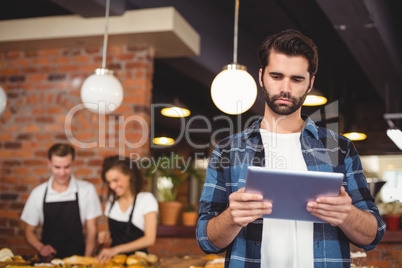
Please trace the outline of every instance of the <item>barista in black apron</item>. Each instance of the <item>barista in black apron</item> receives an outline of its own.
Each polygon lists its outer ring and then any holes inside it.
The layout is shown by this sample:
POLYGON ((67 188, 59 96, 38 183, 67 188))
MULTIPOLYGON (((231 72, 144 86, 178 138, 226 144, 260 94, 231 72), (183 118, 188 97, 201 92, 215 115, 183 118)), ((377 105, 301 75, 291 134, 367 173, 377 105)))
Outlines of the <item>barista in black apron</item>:
POLYGON ((85 245, 82 225, 80 217, 78 198, 78 192, 76 192, 76 199, 72 201, 68 201, 45 203, 48 187, 46 189, 43 201, 43 205, 44 221, 42 235, 42 243, 49 244, 57 250, 56 258, 62 258, 69 257, 73 255, 79 255, 83 256, 85 253, 85 245))
MULTIPOLYGON (((109 217, 108 221, 110 234, 111 234, 112 242, 111 247, 113 247, 122 244, 128 243, 138 239, 144 236, 144 232, 134 225, 131 220, 132 220, 134 210, 137 196, 135 196, 128 222, 123 222, 114 220, 109 217)), ((136 250, 148 253, 147 248, 136 250)), ((116 202, 113 202, 109 210, 109 215, 113 206, 116 202)), ((128 252, 123 254, 129 255, 134 254, 135 250, 134 252, 128 252)))

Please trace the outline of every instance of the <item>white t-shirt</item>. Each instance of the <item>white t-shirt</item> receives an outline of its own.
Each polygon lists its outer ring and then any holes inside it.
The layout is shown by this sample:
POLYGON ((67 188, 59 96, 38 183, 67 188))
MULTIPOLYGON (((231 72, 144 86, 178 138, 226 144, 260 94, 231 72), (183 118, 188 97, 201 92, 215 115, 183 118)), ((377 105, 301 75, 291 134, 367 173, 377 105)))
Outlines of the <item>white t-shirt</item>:
MULTIPOLYGON (((261 252, 261 267, 265 268, 269 267, 308 268, 314 267, 313 230, 313 223, 305 221, 298 221, 274 219, 264 219, 261 252)), ((270 169, 283 170, 296 170, 306 171, 307 167, 301 152, 300 133, 282 134, 273 133, 262 129, 260 131, 265 153, 266 167, 270 169)))
POLYGON ((94 185, 88 182, 81 180, 77 180, 72 174, 68 189, 65 191, 60 193, 52 189, 53 176, 46 182, 38 186, 32 190, 25 205, 21 216, 21 220, 33 226, 43 225, 44 218, 43 209, 43 201, 46 189, 47 187, 46 203, 69 201, 76 200, 76 193, 78 188, 78 197, 81 222, 82 222, 83 227, 86 220, 93 219, 102 215, 102 210, 100 201, 94 185))
MULTIPOLYGON (((158 212, 158 203, 156 199, 152 193, 148 192, 139 192, 136 201, 132 219, 131 220, 132 223, 141 230, 144 231, 144 216, 151 212, 158 212)), ((125 212, 121 210, 117 200, 116 200, 111 210, 110 209, 111 201, 107 201, 105 208, 105 216, 114 220, 122 222, 128 222, 129 218, 132 208, 132 203, 130 206, 125 212), (111 211, 109 215, 109 210, 111 211)))

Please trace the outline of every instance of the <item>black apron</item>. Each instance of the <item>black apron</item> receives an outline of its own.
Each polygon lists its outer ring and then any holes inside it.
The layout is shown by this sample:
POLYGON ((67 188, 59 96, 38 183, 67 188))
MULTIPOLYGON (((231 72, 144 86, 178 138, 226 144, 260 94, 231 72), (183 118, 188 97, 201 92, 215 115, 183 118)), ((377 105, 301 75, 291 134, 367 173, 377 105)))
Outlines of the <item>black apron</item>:
MULTIPOLYGON (((109 230, 112 238, 112 242, 111 246, 113 247, 118 245, 127 243, 135 240, 144 236, 144 232, 134 225, 133 225, 131 221, 132 219, 136 201, 136 196, 134 200, 128 222, 123 222, 111 219, 110 216, 108 221, 109 225, 109 230)), ((147 248, 136 250, 148 253, 147 248)), ((109 215, 113 206, 116 202, 113 202, 109 210, 109 215)), ((135 252, 123 253, 129 255, 136 253, 135 252)))
POLYGON ((43 205, 44 221, 42 235, 42 243, 49 244, 57 250, 56 258, 62 258, 69 257, 73 255, 79 255, 83 256, 85 253, 85 244, 82 225, 80 217, 78 198, 78 192, 76 192, 76 200, 72 201, 55 202, 47 203, 45 202, 48 188, 46 189, 43 201, 43 205))

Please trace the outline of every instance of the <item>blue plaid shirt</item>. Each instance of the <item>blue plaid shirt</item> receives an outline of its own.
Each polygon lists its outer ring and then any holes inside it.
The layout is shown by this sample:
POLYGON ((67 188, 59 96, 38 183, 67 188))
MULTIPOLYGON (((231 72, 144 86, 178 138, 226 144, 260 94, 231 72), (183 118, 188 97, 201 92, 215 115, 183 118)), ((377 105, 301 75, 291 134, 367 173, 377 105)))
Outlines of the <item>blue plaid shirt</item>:
MULTIPOLYGON (((221 249, 214 246, 208 238, 207 233, 207 225, 209 220, 223 212, 229 206, 229 195, 245 186, 246 171, 248 166, 265 166, 264 159, 265 154, 259 129, 261 118, 249 128, 242 132, 229 137, 221 141, 211 154, 205 182, 199 204, 199 219, 196 232, 197 240, 200 247, 205 253, 220 253, 226 251, 225 267, 260 267, 261 253, 262 226, 263 222, 261 218, 243 227, 232 243, 226 248, 221 249)), ((300 137, 302 154, 309 171, 318 171, 343 173, 345 177, 342 184, 352 199, 353 205, 374 215, 378 222, 377 237, 368 245, 355 245, 367 251, 378 245, 385 232, 385 224, 379 215, 378 209, 369 191, 358 154, 350 140, 328 129, 317 127, 311 119, 307 117, 300 137)), ((350 241, 340 229, 329 224, 314 223, 314 267, 350 267, 350 241)))

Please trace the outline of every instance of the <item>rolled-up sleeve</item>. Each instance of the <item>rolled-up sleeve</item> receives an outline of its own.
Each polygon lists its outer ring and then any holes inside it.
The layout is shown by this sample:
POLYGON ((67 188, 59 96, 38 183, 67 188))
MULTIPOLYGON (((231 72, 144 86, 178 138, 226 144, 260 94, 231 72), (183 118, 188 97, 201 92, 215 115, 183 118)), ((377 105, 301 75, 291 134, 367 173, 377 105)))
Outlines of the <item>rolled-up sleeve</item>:
POLYGON ((365 176, 364 175, 359 155, 358 154, 352 143, 350 143, 348 153, 345 159, 346 174, 347 182, 347 190, 352 199, 353 205, 360 209, 368 212, 372 214, 376 218, 377 222, 377 234, 374 240, 368 245, 362 245, 354 244, 357 246, 367 251, 374 249, 380 242, 385 233, 386 225, 382 219, 379 212, 378 208, 374 202, 374 200, 370 193, 365 176))

